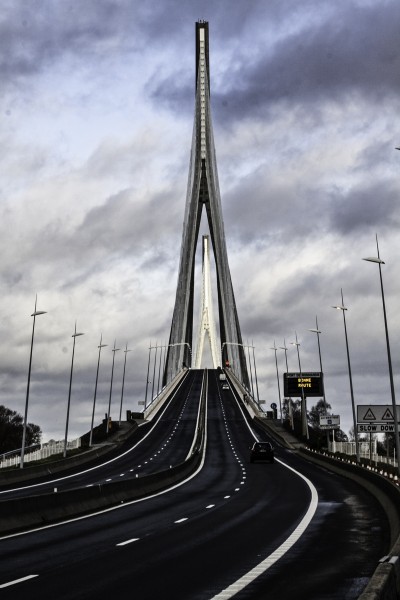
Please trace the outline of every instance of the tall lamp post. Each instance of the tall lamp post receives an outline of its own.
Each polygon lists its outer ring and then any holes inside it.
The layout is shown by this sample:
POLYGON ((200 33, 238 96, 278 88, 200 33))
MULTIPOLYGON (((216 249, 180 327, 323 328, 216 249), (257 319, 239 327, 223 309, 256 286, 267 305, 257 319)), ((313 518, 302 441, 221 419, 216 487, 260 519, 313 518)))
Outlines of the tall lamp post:
MULTIPOLYGON (((302 435, 306 436, 307 440, 309 437, 308 425, 307 418, 307 413, 306 398, 304 393, 304 389, 302 386, 302 405, 301 409, 302 427, 302 435)), ((291 342, 291 344, 296 346, 297 350, 299 368, 300 374, 300 378, 302 378, 302 374, 299 349, 300 344, 297 337, 297 332, 295 332, 296 342, 291 342)))
POLYGON ((252 340, 252 346, 253 360, 254 372, 255 380, 257 395, 257 403, 260 408, 259 390, 258 387, 258 383, 256 367, 255 356, 255 348, 252 340))
MULTIPOLYGON (((291 426, 292 430, 294 430, 293 414, 292 405, 292 399, 288 397, 288 407, 289 419, 291 426)), ((284 350, 285 354, 286 372, 287 374, 288 372, 288 367, 287 352, 288 348, 286 347, 286 343, 284 338, 284 346, 279 348, 283 350, 284 350)))
POLYGON ((95 387, 93 403, 92 415, 91 426, 89 442, 89 447, 92 447, 94 420, 97 391, 98 379, 99 372, 100 358, 101 350, 102 348, 107 346, 107 344, 102 344, 102 333, 101 335, 100 342, 98 348, 99 349, 97 367, 96 376, 95 387))
POLYGON ((37 316, 44 314, 46 314, 46 311, 36 311, 37 303, 37 294, 35 300, 35 306, 34 311, 31 315, 33 318, 33 322, 29 363, 28 376, 25 407, 24 418, 23 432, 22 441, 20 463, 21 470, 24 466, 25 447, 26 439, 27 419, 28 411, 29 395, 30 387, 31 369, 32 365, 33 347, 34 340, 35 322, 37 316))
POLYGON ((66 423, 64 443, 63 456, 65 458, 67 454, 67 441, 68 433, 69 419, 70 409, 71 393, 72 383, 73 369, 74 361, 75 347, 76 337, 84 335, 84 333, 76 333, 76 322, 73 336, 72 334, 73 342, 72 354, 71 365, 70 375, 69 388, 67 408, 66 423))
POLYGON ((254 398, 254 393, 253 376, 251 363, 250 352, 250 346, 247 340, 248 359, 248 363, 250 371, 250 375, 251 393, 254 398))
POLYGON ((157 359, 158 345, 156 341, 155 352, 153 370, 152 387, 151 398, 151 402, 153 402, 154 398, 155 381, 156 377, 156 363, 157 359))
POLYGON ((148 386, 149 382, 149 377, 150 359, 152 346, 150 341, 148 360, 147 370, 146 385, 145 395, 144 406, 144 410, 146 409, 147 405, 148 386))
POLYGON ((109 398, 108 411, 106 419, 106 433, 108 436, 109 429, 110 417, 111 403, 112 395, 113 379, 115 356, 116 351, 119 351, 120 349, 115 347, 116 341, 115 339, 114 344, 114 346, 112 350, 113 355, 112 366, 111 374, 110 391, 109 398))
MULTIPOLYGON (((316 328, 313 328, 309 329, 309 331, 317 334, 318 348, 320 367, 321 374, 323 387, 323 398, 325 413, 326 416, 327 414, 327 405, 325 393, 325 386, 321 354, 320 339, 319 337, 322 332, 321 331, 318 326, 318 321, 316 315, 316 328)), ((326 433, 327 435, 327 442, 329 442, 329 428, 326 433)), ((332 429, 333 433, 333 442, 334 440, 334 429, 332 429)))
POLYGON ((377 257, 372 257, 364 258, 364 260, 378 264, 380 280, 381 291, 383 310, 385 330, 386 341, 388 362, 390 383, 391 396, 394 422, 395 442, 396 453, 398 473, 400 476, 400 449, 399 432, 395 394, 392 365, 389 337, 385 301, 381 265, 386 263, 382 260, 381 260, 379 252, 378 238, 376 234, 377 257))
POLYGON ((283 422, 282 412, 281 397, 280 387, 279 376, 278 368, 277 355, 277 348, 275 344, 275 339, 274 341, 274 346, 270 349, 274 350, 275 354, 276 371, 277 377, 278 393, 280 410, 281 422, 283 422))
POLYGON ((354 398, 351 369, 349 349, 347 332, 345 312, 348 308, 344 306, 343 293, 341 288, 341 292, 342 304, 332 307, 338 310, 341 310, 343 314, 344 329, 345 333, 345 337, 347 356, 349 378, 351 399, 352 405, 353 424, 355 441, 356 449, 356 462, 358 463, 360 458, 358 437, 356 415, 354 398))
MULTIPOLYGON (((255 375, 255 379, 257 395, 257 399, 256 401, 259 407, 260 407, 259 396, 258 385, 256 367, 255 358, 254 345, 248 346, 251 347, 253 351, 253 362, 255 375)), ((221 347, 221 355, 222 357, 223 353, 224 346, 229 345, 240 346, 244 348, 246 347, 241 343, 233 342, 223 342, 222 346, 221 347)), ((256 399, 254 398, 254 394, 253 393, 253 398, 256 399)), ((250 363, 250 367, 251 367, 251 363, 250 363)))
POLYGON ((127 353, 131 351, 130 348, 129 350, 126 343, 126 347, 124 351, 125 356, 124 359, 123 376, 122 380, 121 399, 120 403, 119 422, 119 426, 121 426, 122 404, 123 405, 124 386, 125 376, 126 367, 127 353))

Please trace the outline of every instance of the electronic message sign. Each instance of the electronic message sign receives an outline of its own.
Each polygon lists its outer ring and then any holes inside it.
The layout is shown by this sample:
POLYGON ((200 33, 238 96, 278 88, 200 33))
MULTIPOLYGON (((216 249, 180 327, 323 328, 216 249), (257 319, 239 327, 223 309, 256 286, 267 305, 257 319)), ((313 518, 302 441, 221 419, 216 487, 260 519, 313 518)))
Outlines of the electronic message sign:
POLYGON ((320 372, 298 372, 296 373, 284 373, 284 393, 285 397, 303 397, 303 393, 305 397, 323 397, 323 374, 320 372))

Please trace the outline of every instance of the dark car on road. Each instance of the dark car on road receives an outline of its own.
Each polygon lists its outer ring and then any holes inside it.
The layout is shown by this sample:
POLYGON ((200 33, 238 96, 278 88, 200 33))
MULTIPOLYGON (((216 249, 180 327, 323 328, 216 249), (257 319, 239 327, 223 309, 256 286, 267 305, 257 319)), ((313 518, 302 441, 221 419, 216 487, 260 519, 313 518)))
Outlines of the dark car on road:
POLYGON ((257 460, 262 460, 270 462, 274 462, 274 450, 272 444, 269 442, 255 442, 250 449, 250 462, 254 462, 257 460))

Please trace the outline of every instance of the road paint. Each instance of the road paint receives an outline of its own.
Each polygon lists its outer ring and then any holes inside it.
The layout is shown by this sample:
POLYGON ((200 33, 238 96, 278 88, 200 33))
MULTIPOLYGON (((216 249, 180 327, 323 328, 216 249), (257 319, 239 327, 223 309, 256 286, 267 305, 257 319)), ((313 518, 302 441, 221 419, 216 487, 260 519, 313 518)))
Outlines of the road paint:
POLYGON ((308 509, 299 524, 292 533, 279 547, 256 566, 243 576, 216 595, 209 600, 228 600, 241 591, 272 566, 297 542, 306 530, 314 515, 318 506, 318 494, 316 489, 312 482, 302 474, 282 461, 277 459, 279 463, 290 470, 305 481, 309 488, 311 493, 311 498, 308 509))
POLYGON ((175 521, 174 523, 178 524, 183 522, 189 519, 185 517, 175 521))
POLYGON ((116 544, 116 546, 124 546, 128 544, 132 543, 139 540, 141 538, 132 538, 130 539, 116 544))
POLYGON ((3 584, 0 584, 0 589, 4 588, 21 583, 30 579, 38 577, 38 575, 37 574, 33 574, 31 575, 25 576, 25 577, 14 580, 3 584))

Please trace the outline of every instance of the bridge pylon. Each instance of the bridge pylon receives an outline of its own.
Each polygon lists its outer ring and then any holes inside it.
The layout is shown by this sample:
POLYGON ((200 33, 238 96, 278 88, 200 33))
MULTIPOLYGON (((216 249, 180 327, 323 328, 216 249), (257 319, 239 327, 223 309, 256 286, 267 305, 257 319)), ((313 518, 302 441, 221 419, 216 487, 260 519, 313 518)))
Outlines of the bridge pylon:
POLYGON ((221 349, 218 349, 215 323, 213 314, 212 293, 210 270, 209 243, 209 236, 203 235, 202 283, 201 303, 199 324, 197 340, 197 344, 194 367, 197 369, 201 369, 204 347, 204 343, 207 336, 211 353, 213 368, 216 369, 221 366, 221 349))
POLYGON ((178 280, 164 375, 164 384, 185 366, 192 366, 192 350, 195 257, 202 211, 205 206, 216 269, 219 325, 222 354, 222 367, 229 366, 248 389, 249 383, 246 361, 229 266, 223 220, 211 115, 210 94, 209 49, 209 31, 208 22, 200 21, 195 24, 196 42, 196 79, 195 112, 182 239, 178 280))

